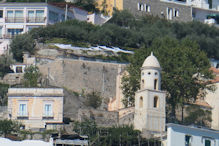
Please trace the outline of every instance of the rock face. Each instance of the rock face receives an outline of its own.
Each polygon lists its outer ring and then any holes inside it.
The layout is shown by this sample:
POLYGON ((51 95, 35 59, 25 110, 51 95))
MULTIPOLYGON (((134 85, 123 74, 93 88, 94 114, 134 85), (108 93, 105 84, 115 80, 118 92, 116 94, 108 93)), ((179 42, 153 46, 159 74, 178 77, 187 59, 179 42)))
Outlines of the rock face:
POLYGON ((108 98, 112 98, 116 96, 116 79, 117 75, 127 66, 125 64, 111 63, 100 62, 90 61, 79 60, 67 59, 56 59, 53 61, 49 61, 49 62, 38 65, 39 68, 41 73, 49 79, 49 84, 54 86, 63 87, 79 93, 86 92, 84 93, 89 93, 93 91, 95 91, 100 92, 102 97, 108 98))

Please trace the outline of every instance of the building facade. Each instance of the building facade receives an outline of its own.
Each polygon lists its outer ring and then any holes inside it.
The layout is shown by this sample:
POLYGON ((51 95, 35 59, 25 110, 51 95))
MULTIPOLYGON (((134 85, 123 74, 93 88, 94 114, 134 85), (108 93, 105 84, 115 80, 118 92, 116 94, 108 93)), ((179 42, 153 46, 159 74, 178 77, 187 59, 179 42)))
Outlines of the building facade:
POLYGON ((168 125, 167 123, 167 146, 219 146, 219 131, 212 130, 208 129, 194 127, 181 125, 169 123, 168 125))
POLYGON ((142 66, 141 71, 141 77, 140 90, 136 92, 135 97, 135 103, 134 124, 134 128, 144 132, 144 131, 148 131, 156 133, 161 133, 165 131, 165 117, 166 119, 165 113, 166 97, 165 99, 166 93, 163 91, 161 91, 161 68, 159 63, 156 57, 152 54, 148 57, 147 57, 142 66))
POLYGON ((46 128, 47 123, 48 124, 59 124, 63 122, 63 95, 64 97, 63 89, 59 88, 9 88, 8 91, 8 105, 9 119, 20 121, 25 127, 25 129, 40 128, 46 128))
POLYGON ((188 22, 194 20, 200 21, 204 23, 207 19, 209 15, 213 14, 215 15, 219 15, 218 3, 216 1, 218 0, 212 0, 212 4, 209 4, 207 0, 187 0, 183 1, 177 0, 123 0, 123 9, 127 9, 128 10, 133 14, 137 16, 146 15, 150 15, 157 16, 164 19, 182 22, 188 22))
POLYGON ((205 100, 212 108, 211 113, 212 111, 212 117, 211 128, 218 130, 219 130, 219 103, 218 105, 219 101, 219 70, 218 68, 214 68, 218 65, 216 61, 215 63, 215 67, 212 67, 211 69, 215 75, 215 79, 212 82, 213 84, 216 88, 217 89, 213 92, 208 91, 206 95, 205 100))
MULTIPOLYGON (((8 48, 10 41, 10 39, 19 34, 25 33, 34 28, 49 25, 47 24, 52 24, 66 20, 65 19, 65 15, 66 13, 64 9, 51 5, 47 3, 0 3, 0 53, 3 54, 8 48)), ((68 11, 66 17, 68 19, 73 19, 74 17, 73 13, 72 11, 68 11)))

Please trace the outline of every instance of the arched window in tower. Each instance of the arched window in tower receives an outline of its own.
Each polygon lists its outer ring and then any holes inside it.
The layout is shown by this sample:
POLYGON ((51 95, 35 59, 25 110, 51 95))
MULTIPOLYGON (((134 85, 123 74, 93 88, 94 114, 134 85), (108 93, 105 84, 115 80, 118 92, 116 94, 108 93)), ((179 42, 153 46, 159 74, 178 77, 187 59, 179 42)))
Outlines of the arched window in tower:
POLYGON ((154 99, 154 108, 158 108, 159 106, 159 101, 157 96, 155 96, 154 99))
POLYGON ((144 89, 144 80, 142 80, 141 85, 141 89, 144 89))
POLYGON ((139 107, 142 108, 143 106, 143 97, 141 95, 139 102, 139 107))
POLYGON ((156 78, 154 81, 154 89, 157 90, 158 89, 157 80, 156 78))

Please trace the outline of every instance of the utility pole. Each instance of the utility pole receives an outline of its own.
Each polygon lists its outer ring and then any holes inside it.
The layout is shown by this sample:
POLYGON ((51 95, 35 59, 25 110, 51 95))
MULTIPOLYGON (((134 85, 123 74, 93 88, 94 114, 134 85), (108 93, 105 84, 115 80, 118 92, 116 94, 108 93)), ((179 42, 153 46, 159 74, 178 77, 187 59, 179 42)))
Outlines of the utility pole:
POLYGON ((68 7, 67 3, 66 3, 65 16, 65 22, 67 19, 68 7))

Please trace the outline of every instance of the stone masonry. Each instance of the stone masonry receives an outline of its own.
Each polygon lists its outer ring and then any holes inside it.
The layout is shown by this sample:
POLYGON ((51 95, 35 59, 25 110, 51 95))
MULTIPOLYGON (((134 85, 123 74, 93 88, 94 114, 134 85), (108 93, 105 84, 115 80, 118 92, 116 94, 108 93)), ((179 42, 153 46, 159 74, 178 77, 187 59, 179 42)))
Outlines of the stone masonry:
POLYGON ((116 78, 118 74, 119 71, 123 70, 127 66, 124 64, 110 63, 87 61, 68 59, 57 59, 44 64, 38 65, 39 68, 41 73, 49 79, 49 84, 55 86, 60 87, 64 87, 76 92, 81 93, 83 92, 88 93, 95 91, 101 92, 102 97, 112 98, 116 96, 116 78))

